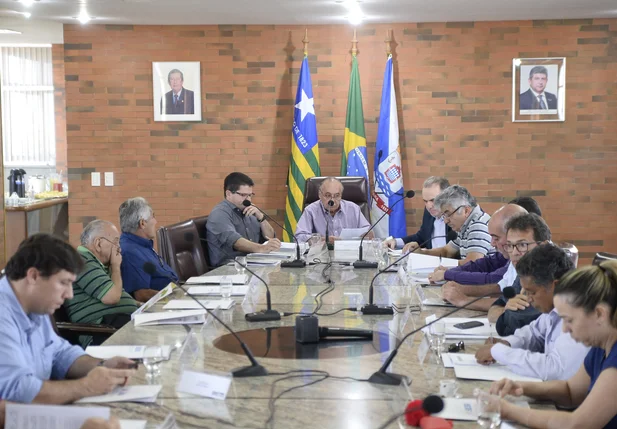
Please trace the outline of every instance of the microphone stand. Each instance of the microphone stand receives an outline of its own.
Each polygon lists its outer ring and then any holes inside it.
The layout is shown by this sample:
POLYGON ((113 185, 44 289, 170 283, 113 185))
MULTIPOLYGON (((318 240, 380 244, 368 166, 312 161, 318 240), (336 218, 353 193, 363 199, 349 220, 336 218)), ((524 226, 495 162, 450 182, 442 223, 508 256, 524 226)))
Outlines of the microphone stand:
POLYGON ((248 200, 244 200, 243 204, 245 207, 254 206, 258 210, 267 218, 272 221, 278 226, 282 229, 286 231, 294 240, 296 244, 296 259, 292 261, 281 261, 281 267, 286 268, 303 268, 306 266, 306 262, 302 259, 301 260, 300 246, 298 241, 294 234, 290 232, 287 228, 283 226, 257 206, 253 204, 248 200))
POLYGON ((377 277, 386 272, 391 267, 397 264, 402 260, 408 257, 412 253, 419 249, 434 238, 441 238, 447 236, 439 236, 433 237, 420 244, 416 249, 403 255, 374 276, 369 287, 369 302, 361 310, 364 315, 394 315, 393 310, 391 306, 378 306, 373 303, 374 287, 374 283, 377 277))
MULTIPOLYGON (((249 348, 233 330, 210 310, 205 307, 194 295, 188 293, 188 292, 183 286, 184 282, 176 281, 167 276, 170 280, 195 301, 210 315, 216 320, 228 331, 232 334, 239 343, 244 353, 252 365, 231 370, 231 374, 236 378, 262 376, 268 375, 268 371, 264 367, 259 364, 252 353, 249 348)), ((156 266, 152 263, 146 262, 143 267, 145 272, 151 274, 155 274, 157 271, 156 266)))
POLYGON ((411 198, 415 195, 415 191, 409 191, 404 195, 391 206, 387 210, 369 229, 363 236, 360 242, 359 248, 358 250, 359 254, 358 260, 353 263, 353 268, 377 268, 379 263, 375 262, 363 261, 363 240, 385 216, 389 214, 392 208, 401 201, 402 201, 406 198, 411 198))

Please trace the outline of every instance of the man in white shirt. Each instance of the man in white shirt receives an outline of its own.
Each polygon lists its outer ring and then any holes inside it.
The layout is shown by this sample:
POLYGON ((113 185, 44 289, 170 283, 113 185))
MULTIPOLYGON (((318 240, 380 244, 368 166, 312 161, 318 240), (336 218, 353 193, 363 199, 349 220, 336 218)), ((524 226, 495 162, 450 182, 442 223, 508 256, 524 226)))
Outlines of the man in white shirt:
POLYGON ((535 377, 544 380, 567 380, 578 371, 589 349, 583 343, 578 343, 567 333, 562 332, 562 322, 553 305, 553 295, 555 286, 561 277, 574 268, 572 261, 564 251, 550 243, 540 244, 521 258, 516 267, 522 286, 530 303, 543 314, 528 325, 516 330, 513 335, 498 339, 489 340, 476 354, 477 362, 488 365, 496 362, 506 366, 512 371, 520 375, 535 377))

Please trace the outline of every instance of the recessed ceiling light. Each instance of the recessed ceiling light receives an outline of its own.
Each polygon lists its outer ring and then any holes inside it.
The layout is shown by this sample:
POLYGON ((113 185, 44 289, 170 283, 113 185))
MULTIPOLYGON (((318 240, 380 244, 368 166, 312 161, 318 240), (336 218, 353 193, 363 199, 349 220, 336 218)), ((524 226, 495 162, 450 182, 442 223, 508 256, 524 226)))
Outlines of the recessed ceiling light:
POLYGON ((79 16, 74 18, 77 19, 81 24, 85 24, 87 23, 92 19, 85 10, 82 10, 79 16))
POLYGON ((19 0, 24 6, 29 7, 34 3, 34 0, 19 0))
POLYGON ((352 12, 347 18, 350 24, 356 26, 361 24, 364 18, 364 16, 360 10, 355 10, 357 11, 352 11, 352 12))
POLYGON ((22 32, 13 30, 0 28, 0 34, 22 34, 22 32))

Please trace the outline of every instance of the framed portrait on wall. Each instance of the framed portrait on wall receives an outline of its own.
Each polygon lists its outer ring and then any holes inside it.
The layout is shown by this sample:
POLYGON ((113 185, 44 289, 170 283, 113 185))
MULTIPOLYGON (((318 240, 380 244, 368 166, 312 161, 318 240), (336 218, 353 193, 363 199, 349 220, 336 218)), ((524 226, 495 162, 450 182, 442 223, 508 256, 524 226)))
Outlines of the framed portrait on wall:
POLYGON ((565 121, 566 75, 566 58, 514 58, 513 64, 512 122, 552 122, 565 121))
POLYGON ((153 62, 153 104, 155 121, 201 121, 200 62, 153 62))

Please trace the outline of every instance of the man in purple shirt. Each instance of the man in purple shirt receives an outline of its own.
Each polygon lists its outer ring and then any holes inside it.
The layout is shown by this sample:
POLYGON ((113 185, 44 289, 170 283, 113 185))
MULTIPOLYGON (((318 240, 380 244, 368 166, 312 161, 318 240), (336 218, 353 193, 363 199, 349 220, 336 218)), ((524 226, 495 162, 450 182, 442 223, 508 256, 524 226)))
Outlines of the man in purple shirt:
MULTIPOLYGON (((343 186, 341 182, 333 177, 328 177, 322 183, 319 189, 319 200, 312 203, 307 206, 304 211, 298 222, 295 233, 296 237, 299 242, 307 242, 313 233, 317 233, 328 238, 329 244, 339 239, 342 230, 346 228, 369 228, 370 224, 362 213, 358 205, 350 201, 342 200, 343 186)), ((372 235, 371 231, 368 238, 372 235)))

